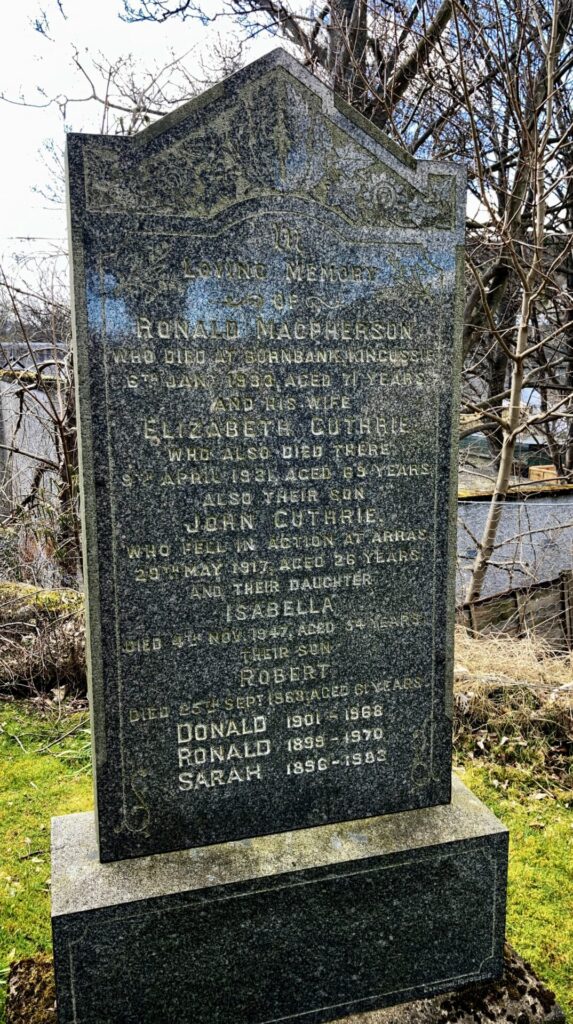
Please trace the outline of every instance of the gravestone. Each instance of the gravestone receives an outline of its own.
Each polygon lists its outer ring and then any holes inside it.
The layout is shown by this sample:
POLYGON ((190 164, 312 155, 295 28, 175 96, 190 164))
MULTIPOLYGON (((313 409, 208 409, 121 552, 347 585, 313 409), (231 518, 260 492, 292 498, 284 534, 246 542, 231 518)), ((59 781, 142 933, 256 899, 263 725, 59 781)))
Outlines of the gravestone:
POLYGON ((463 178, 459 169, 415 162, 354 123, 288 65, 260 64, 134 138, 68 137, 77 333, 94 720, 99 836, 102 859, 114 859, 443 803, 449 799, 451 763, 450 626, 446 571, 453 553, 453 427, 456 423, 458 261, 463 229, 463 178))
POLYGON ((97 840, 92 815, 54 820, 54 938, 61 1022, 188 1020, 240 1024, 302 1017, 319 1021, 491 976, 501 969, 507 833, 459 784, 451 796, 451 671, 458 366, 464 181, 458 167, 413 161, 279 49, 133 138, 67 137, 81 445, 97 840))

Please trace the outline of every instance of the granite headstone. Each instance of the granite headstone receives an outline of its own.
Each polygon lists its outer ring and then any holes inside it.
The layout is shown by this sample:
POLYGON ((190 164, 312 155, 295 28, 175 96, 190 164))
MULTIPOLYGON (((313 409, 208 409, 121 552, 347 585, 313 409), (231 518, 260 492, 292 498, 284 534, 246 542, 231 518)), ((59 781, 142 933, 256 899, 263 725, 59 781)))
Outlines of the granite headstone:
POLYGON ((450 691, 452 517, 455 489, 452 430, 455 423, 460 246, 463 239, 464 174, 459 168, 412 160, 282 53, 276 51, 133 138, 67 136, 77 348, 98 827, 101 857, 110 860, 444 803, 450 795, 451 700, 450 691))
POLYGON ((122 1024, 318 1022, 443 991, 499 975, 502 967, 507 863, 507 830, 457 781, 451 797, 451 712, 456 402, 464 190, 462 172, 449 166, 414 162, 279 49, 132 139, 70 135, 68 155, 84 515, 96 813, 53 819, 52 925, 60 1024, 122 1024))

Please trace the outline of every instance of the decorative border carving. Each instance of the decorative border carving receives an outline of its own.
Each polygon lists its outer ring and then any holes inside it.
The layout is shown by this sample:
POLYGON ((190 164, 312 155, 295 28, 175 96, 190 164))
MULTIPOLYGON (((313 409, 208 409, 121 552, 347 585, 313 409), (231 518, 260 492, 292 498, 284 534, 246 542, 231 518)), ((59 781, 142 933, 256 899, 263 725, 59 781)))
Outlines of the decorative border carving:
POLYGON ((314 201, 356 227, 453 228, 455 224, 456 181, 453 176, 429 174, 427 193, 420 191, 357 142, 324 113, 320 98, 280 67, 241 87, 235 102, 187 126, 183 135, 166 144, 164 134, 141 149, 100 139, 87 142, 84 150, 87 209, 97 213, 139 212, 210 220, 227 209, 248 200, 288 197, 314 201))

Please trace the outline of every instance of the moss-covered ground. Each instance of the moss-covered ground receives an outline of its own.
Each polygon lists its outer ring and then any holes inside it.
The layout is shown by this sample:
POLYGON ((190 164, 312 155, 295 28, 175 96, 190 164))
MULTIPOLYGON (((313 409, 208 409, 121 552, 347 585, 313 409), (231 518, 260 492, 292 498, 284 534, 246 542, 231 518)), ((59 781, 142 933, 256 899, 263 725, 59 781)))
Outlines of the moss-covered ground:
POLYGON ((0 958, 0 1022, 4 1022, 3 1005, 9 963, 13 960, 49 950, 51 945, 49 901, 50 855, 50 816, 89 809, 92 804, 89 734, 86 713, 63 715, 53 708, 40 713, 34 705, 21 702, 1 702, 0 707, 0 958))
MULTIPOLYGON (((0 702, 0 761, 2 765, 0 804, 0 979, 5 985, 10 961, 50 950, 49 879, 49 822, 52 815, 89 809, 92 805, 89 740, 86 713, 61 715, 55 708, 41 711, 33 703, 0 702)), ((554 991, 573 1024, 573 814, 571 790, 563 788, 558 776, 541 771, 530 745, 530 757, 501 764, 493 749, 490 754, 461 741, 457 769, 466 783, 492 808, 511 830, 510 882, 508 916, 508 938, 554 991)), ((3 993, 0 989, 0 1024, 3 1020, 3 993)))
POLYGON ((459 763, 456 769, 462 779, 476 795, 484 801, 510 830, 510 843, 507 930, 508 940, 555 992, 569 1024, 573 1024, 573 795, 559 790, 535 790, 518 778, 512 778, 513 770, 481 765, 459 763))

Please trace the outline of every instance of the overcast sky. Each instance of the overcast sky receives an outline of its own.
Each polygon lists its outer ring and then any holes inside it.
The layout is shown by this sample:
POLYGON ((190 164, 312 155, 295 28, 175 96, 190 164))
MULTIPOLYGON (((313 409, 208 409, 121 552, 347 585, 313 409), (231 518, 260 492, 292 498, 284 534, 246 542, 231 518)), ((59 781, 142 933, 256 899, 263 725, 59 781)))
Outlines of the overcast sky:
MULTIPOLYGON (((86 95, 86 85, 71 63, 74 47, 86 58, 103 54, 110 60, 131 53, 143 68, 163 66, 174 51, 178 56, 187 53, 186 61, 192 73, 200 72, 200 57, 208 52, 214 29, 206 29, 196 22, 171 21, 166 24, 126 24, 119 19, 122 0, 62 0, 66 18, 61 17, 56 0, 20 0, 5 7, 0 38, 0 93, 13 100, 23 100, 40 105, 53 96, 81 97, 86 95), (46 36, 35 30, 34 23, 41 18, 43 10, 47 17, 46 36)), ((0 203, 0 254, 4 256, 33 247, 44 250, 51 244, 65 241, 65 212, 46 201, 35 189, 44 187, 49 180, 48 161, 42 146, 50 140, 63 148, 65 121, 56 103, 45 107, 19 106, 0 101, 0 116, 2 147, 0 203), (34 236, 34 241, 20 241, 26 236, 34 236)), ((68 103, 65 124, 76 131, 98 131, 101 123, 101 107, 91 103, 68 103)), ((252 59, 277 44, 267 37, 258 41, 248 55, 252 59)), ((216 33, 223 31, 223 23, 217 22, 216 33)))

